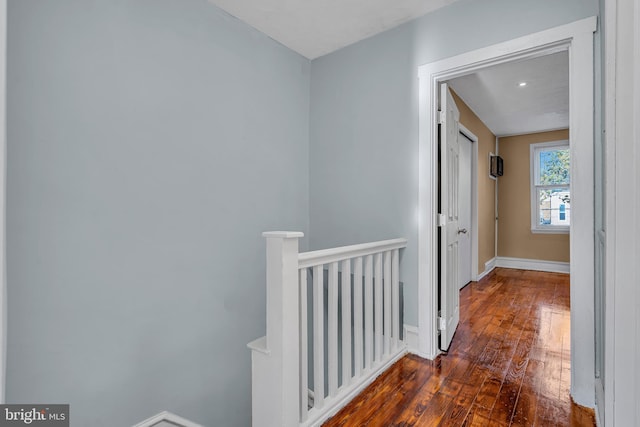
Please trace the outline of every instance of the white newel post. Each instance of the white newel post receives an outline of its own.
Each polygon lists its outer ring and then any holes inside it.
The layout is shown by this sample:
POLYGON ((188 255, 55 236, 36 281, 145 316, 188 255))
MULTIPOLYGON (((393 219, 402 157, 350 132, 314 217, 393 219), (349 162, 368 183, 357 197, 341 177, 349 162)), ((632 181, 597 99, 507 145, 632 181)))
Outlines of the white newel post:
POLYGON ((275 231, 262 233, 266 240, 266 297, 267 303, 266 336, 254 341, 248 345, 252 352, 252 427, 266 427, 279 426, 286 427, 299 425, 299 375, 299 333, 298 239, 303 237, 303 233, 275 231))

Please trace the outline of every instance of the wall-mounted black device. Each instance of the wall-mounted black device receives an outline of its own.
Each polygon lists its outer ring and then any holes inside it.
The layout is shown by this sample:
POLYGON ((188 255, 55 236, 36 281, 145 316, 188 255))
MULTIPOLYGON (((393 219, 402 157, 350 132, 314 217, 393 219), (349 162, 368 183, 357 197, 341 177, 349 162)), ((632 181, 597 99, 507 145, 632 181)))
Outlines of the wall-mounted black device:
POLYGON ((503 160, 500 156, 492 155, 490 159, 490 175, 494 177, 502 176, 503 174, 503 160))

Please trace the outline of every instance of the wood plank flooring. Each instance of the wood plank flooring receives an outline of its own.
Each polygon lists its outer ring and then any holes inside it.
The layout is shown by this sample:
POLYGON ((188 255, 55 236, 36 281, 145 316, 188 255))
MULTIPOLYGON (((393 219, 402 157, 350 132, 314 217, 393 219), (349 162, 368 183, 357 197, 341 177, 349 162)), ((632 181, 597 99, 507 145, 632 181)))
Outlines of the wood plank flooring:
POLYGON ((460 291, 461 321, 448 352, 431 361, 412 355, 406 356, 378 378, 346 407, 324 424, 325 427, 346 426, 595 426, 593 410, 573 404, 569 395, 571 367, 570 354, 569 275, 499 268, 479 282, 472 282, 460 291))

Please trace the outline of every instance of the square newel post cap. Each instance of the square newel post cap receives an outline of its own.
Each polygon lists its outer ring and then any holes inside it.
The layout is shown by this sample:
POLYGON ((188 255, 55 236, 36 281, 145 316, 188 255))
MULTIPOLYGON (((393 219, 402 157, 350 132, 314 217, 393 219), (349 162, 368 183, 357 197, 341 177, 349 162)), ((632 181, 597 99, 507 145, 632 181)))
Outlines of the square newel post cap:
POLYGON ((293 238, 300 238, 304 237, 304 233, 303 232, 291 231, 270 231, 266 232, 263 232, 262 235, 265 238, 280 238, 284 239, 293 238))

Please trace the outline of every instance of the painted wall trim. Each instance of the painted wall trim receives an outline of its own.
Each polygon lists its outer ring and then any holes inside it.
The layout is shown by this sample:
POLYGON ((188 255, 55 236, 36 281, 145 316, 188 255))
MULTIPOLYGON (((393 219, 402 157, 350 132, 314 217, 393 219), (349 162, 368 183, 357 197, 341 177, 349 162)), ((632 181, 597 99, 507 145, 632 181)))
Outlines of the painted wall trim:
POLYGON ((569 274, 570 270, 570 262, 563 262, 539 260, 509 257, 496 257, 495 266, 504 268, 517 269, 530 270, 548 272, 564 273, 569 274))
POLYGON ((496 256, 485 263, 485 267, 484 271, 477 275, 476 279, 474 280, 478 281, 482 279, 494 270, 496 266, 496 256))
POLYGON ((6 75, 7 65, 6 61, 7 55, 7 0, 0 0, 0 403, 5 403, 6 399, 6 365, 7 343, 7 300, 6 277, 6 75))
POLYGON ((570 79, 570 139, 572 210, 582 213, 573 217, 570 226, 570 265, 571 368, 571 395, 578 404, 588 407, 595 407, 595 330, 594 326, 595 272, 593 266, 595 254, 594 137, 594 34, 598 21, 593 17, 592 30, 574 34, 571 44, 569 65, 570 79))
POLYGON ((180 427, 203 427, 203 426, 172 413, 167 411, 164 411, 147 419, 139 423, 134 425, 133 427, 152 427, 157 424, 161 422, 168 422, 180 427))
POLYGON ((437 158, 437 135, 436 116, 438 108, 438 86, 440 82, 495 65, 569 50, 570 84, 571 174, 573 179, 574 207, 585 214, 571 223, 571 349, 572 376, 571 395, 578 404, 593 407, 595 403, 593 366, 595 362, 593 325, 594 283, 593 271, 583 267, 594 263, 594 220, 593 151, 594 133, 593 54, 594 34, 598 19, 594 16, 567 24, 469 52, 419 67, 419 157, 418 292, 419 355, 433 359, 438 354, 436 321, 437 313, 437 237, 436 228, 437 168, 433 167, 437 158))
POLYGON ((617 373, 615 369, 615 337, 616 333, 614 312, 616 308, 615 301, 615 285, 616 273, 614 272, 615 264, 612 260, 616 258, 616 226, 615 215, 617 211, 616 206, 616 146, 615 132, 616 128, 616 111, 617 29, 617 0, 604 1, 604 65, 604 115, 605 179, 604 201, 605 207, 604 224, 606 233, 605 246, 605 272, 604 285, 605 301, 604 314, 605 318, 604 325, 604 366, 605 374, 603 388, 603 401, 596 401, 597 414, 604 413, 597 418, 604 418, 604 426, 614 426, 616 421, 615 412, 614 392, 616 383, 614 379, 617 373))
POLYGON ((604 426, 637 426, 640 422, 640 367, 637 362, 640 355, 640 291, 637 286, 640 281, 640 266, 638 262, 640 247, 637 238, 640 233, 640 196, 638 192, 640 185, 640 124, 637 119, 640 109, 640 0, 613 0, 605 2, 605 129, 605 187, 606 224, 605 255, 605 283, 604 408, 600 408, 604 414, 604 426))
POLYGON ((419 336, 418 331, 419 333, 418 327, 410 325, 404 324, 404 330, 403 335, 405 344, 407 347, 407 351, 413 354, 419 354, 419 336))

